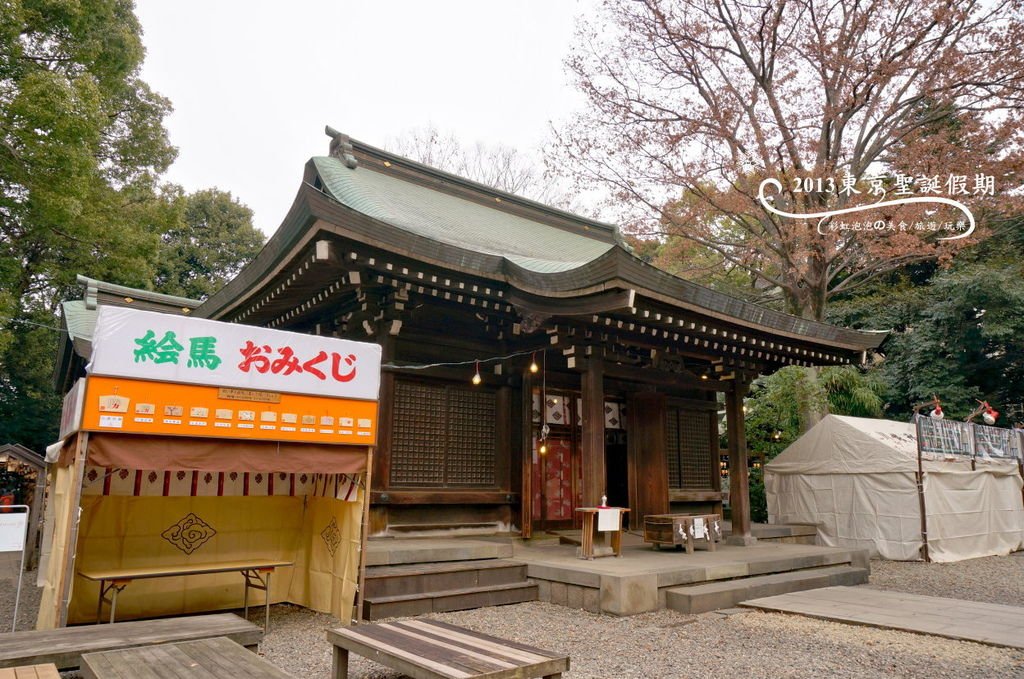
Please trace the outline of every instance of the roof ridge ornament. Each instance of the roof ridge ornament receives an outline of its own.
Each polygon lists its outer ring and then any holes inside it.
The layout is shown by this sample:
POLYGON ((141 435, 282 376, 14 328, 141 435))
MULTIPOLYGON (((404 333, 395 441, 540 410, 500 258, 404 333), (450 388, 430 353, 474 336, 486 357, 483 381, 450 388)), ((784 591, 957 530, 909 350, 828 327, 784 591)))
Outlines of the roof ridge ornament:
POLYGON ((329 148, 329 155, 337 158, 343 161, 346 166, 351 169, 357 169, 358 162, 354 155, 354 150, 349 136, 328 125, 325 128, 325 134, 332 138, 329 148))

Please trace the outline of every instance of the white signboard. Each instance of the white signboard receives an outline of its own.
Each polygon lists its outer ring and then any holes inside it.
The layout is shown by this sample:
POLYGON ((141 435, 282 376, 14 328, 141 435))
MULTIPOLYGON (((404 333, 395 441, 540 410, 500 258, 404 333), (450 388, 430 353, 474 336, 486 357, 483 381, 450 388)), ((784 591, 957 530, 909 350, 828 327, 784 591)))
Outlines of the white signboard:
POLYGON ((25 549, 26 532, 28 523, 28 513, 24 512, 6 514, 0 513, 0 552, 19 552, 25 549))
POLYGON ((85 391, 85 381, 83 377, 77 381, 74 386, 64 397, 60 428, 59 440, 62 440, 72 433, 78 431, 81 424, 85 391))
POLYGON ((171 382, 370 400, 378 399, 381 356, 380 345, 117 307, 101 306, 93 341, 92 361, 86 369, 89 374, 171 382))

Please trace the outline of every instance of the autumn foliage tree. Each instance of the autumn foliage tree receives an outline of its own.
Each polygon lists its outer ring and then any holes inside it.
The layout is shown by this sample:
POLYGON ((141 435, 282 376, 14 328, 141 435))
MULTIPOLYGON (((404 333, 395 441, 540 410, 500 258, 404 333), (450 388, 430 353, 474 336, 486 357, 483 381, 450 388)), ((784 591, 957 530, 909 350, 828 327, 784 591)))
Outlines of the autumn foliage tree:
POLYGON ((577 45, 568 63, 588 103, 584 112, 556 130, 560 147, 555 164, 582 185, 611 187, 623 220, 641 234, 683 238, 697 244, 728 266, 749 273, 760 290, 775 290, 791 313, 823 320, 828 300, 896 268, 922 260, 947 258, 966 244, 985 237, 987 226, 1018 206, 1009 192, 1020 185, 1024 68, 1022 3, 922 0, 881 3, 834 0, 724 2, 667 0, 606 1, 601 13, 580 28, 577 45), (757 199, 762 181, 773 177, 782 185, 766 189, 774 208, 805 215, 895 199, 900 188, 917 197, 942 195, 967 205, 979 226, 969 238, 942 240, 963 233, 949 228, 967 217, 950 205, 889 205, 850 216, 882 225, 884 230, 844 228, 839 217, 807 219, 780 217, 757 199), (856 191, 840 191, 847 175, 856 191), (993 177, 992 190, 985 190, 985 176, 993 177), (868 193, 874 176, 879 191, 868 193), (897 175, 913 178, 898 185, 897 175))

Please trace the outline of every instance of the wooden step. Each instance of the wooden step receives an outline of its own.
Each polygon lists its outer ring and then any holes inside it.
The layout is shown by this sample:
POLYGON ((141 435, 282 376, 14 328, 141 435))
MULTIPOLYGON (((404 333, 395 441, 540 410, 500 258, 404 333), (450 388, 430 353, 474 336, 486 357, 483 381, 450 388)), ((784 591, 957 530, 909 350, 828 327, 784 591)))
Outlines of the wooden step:
POLYGON ((849 565, 838 565, 705 583, 698 585, 676 587, 666 590, 666 607, 687 614, 694 614, 734 607, 746 600, 830 586, 863 584, 868 582, 869 570, 849 565))
POLYGON ((397 596, 480 587, 503 584, 522 583, 526 581, 526 565, 518 562, 500 559, 479 560, 410 564, 391 566, 375 566, 366 568, 365 593, 366 598, 397 596))
POLYGON ((533 601, 538 600, 538 589, 536 584, 531 582, 520 582, 482 587, 472 587, 416 594, 367 598, 364 600, 363 619, 372 621, 393 617, 417 616, 429 613, 445 612, 533 601))

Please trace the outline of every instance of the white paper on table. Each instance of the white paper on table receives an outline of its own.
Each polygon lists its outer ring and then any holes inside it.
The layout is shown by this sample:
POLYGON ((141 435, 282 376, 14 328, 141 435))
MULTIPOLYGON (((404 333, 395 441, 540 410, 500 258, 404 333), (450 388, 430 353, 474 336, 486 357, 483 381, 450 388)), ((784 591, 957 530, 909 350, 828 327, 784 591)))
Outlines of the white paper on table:
POLYGON ((693 534, 695 539, 708 539, 709 537, 707 526, 703 518, 693 518, 693 534))
POLYGON ((601 532, 617 531, 619 528, 619 515, 621 510, 617 508, 610 508, 606 509, 598 509, 597 514, 597 530, 601 532))

